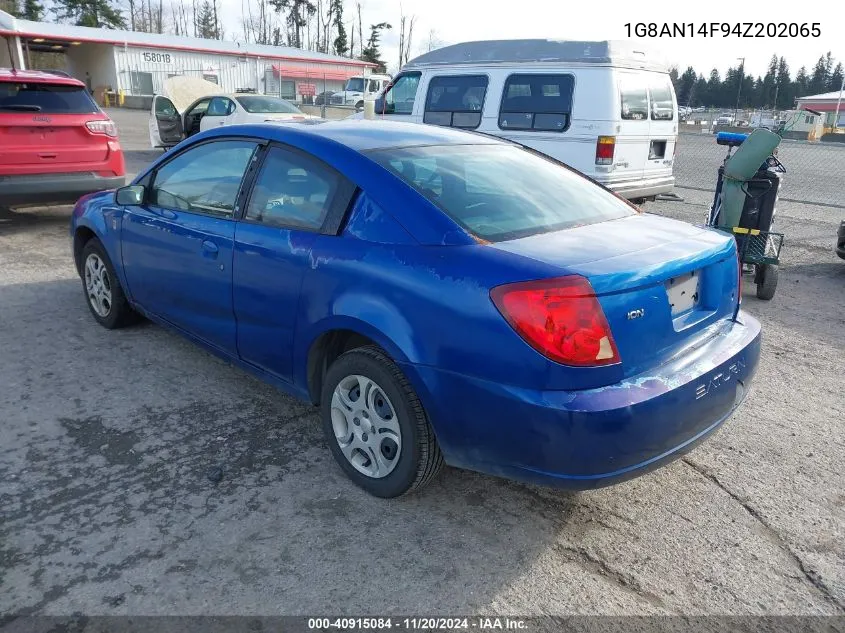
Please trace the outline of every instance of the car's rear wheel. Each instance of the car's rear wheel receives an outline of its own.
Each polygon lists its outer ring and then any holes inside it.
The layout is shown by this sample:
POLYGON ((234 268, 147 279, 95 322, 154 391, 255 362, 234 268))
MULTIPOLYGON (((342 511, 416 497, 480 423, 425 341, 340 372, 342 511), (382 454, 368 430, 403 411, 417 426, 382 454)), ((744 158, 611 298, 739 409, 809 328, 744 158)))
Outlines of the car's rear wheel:
POLYGON ((132 309, 123 292, 112 265, 104 248, 98 239, 92 237, 83 248, 81 260, 82 264, 81 275, 86 298, 89 309, 97 322, 109 329, 113 329, 125 326, 137 319, 137 314, 132 309))
POLYGON ((352 481, 373 495, 386 498, 396 497, 426 485, 439 471, 443 463, 442 455, 419 398, 399 368, 378 347, 369 346, 345 352, 328 368, 321 396, 321 411, 325 435, 335 459, 352 481))

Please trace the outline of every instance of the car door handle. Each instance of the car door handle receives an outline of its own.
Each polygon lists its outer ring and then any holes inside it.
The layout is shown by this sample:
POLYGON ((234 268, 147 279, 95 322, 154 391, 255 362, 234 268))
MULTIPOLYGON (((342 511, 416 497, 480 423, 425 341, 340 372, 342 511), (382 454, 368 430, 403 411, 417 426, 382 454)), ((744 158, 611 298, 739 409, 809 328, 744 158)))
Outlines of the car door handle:
POLYGON ((217 257, 219 251, 218 246, 214 243, 208 240, 203 240, 202 245, 203 255, 213 259, 217 257))

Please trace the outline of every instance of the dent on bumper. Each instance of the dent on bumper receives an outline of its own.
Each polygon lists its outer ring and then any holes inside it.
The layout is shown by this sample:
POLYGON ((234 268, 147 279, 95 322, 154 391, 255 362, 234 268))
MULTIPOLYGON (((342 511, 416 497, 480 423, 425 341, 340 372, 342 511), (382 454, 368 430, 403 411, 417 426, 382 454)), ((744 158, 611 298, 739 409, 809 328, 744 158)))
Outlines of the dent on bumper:
POLYGON ((691 350, 646 374, 629 378, 615 385, 583 391, 531 391, 420 366, 406 367, 421 393, 447 461, 450 465, 540 484, 579 489, 601 487, 643 474, 685 453, 716 430, 743 401, 760 358, 760 325, 754 318, 741 312, 736 323, 726 322, 691 350))

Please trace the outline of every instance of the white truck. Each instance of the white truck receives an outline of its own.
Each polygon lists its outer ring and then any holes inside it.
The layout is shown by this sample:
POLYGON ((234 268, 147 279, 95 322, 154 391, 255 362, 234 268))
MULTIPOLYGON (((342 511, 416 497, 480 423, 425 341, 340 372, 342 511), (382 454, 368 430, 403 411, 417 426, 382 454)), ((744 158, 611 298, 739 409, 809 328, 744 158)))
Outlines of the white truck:
POLYGON ((331 105, 343 105, 352 106, 362 109, 365 101, 374 101, 384 88, 387 87, 391 80, 391 76, 386 74, 371 74, 366 76, 353 76, 348 79, 342 91, 333 94, 330 99, 331 105))

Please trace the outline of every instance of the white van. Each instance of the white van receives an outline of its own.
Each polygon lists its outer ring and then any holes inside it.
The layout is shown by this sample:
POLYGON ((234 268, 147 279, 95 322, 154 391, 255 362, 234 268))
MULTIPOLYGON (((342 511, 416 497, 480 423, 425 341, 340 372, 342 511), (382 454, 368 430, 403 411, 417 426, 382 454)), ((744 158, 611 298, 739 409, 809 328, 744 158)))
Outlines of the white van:
POLYGON ((386 74, 372 74, 365 76, 353 76, 348 79, 342 91, 334 93, 330 98, 331 105, 347 105, 362 108, 365 101, 373 101, 387 86, 391 80, 391 76, 386 74))
POLYGON ((672 190, 674 153, 678 129, 678 107, 667 68, 623 43, 534 40, 475 41, 446 47, 417 57, 404 66, 376 103, 374 116, 468 129, 503 137, 538 150, 573 167, 630 200, 641 201, 672 190))

